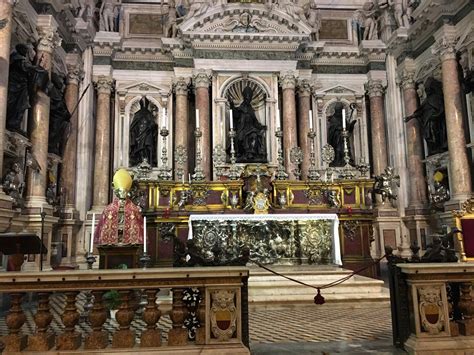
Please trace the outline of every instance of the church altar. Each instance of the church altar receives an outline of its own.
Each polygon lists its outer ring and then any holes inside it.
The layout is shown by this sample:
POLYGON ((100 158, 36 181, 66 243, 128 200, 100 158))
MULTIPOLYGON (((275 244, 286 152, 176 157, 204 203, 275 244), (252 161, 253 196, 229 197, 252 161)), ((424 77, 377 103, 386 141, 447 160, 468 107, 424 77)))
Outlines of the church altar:
POLYGON ((243 247, 248 247, 250 251, 250 257, 266 264, 326 264, 330 263, 342 265, 339 235, 339 220, 337 214, 270 214, 260 215, 238 214, 209 214, 199 215, 195 214, 189 216, 189 226, 188 239, 193 241, 194 247, 206 258, 210 259, 215 258, 217 253, 221 261, 231 260, 238 257, 243 247))

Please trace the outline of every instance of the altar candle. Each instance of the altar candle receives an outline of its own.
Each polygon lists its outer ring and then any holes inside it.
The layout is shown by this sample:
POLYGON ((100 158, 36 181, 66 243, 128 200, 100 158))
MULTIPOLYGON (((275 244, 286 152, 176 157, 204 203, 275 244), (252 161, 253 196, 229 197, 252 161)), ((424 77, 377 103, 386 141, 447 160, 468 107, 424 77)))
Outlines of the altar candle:
POLYGON ((346 122, 345 113, 345 109, 342 109, 342 124, 343 130, 346 130, 346 122))
POLYGON ((276 130, 280 130, 280 113, 279 109, 276 109, 276 130))
POLYGON ((145 255, 147 251, 147 240, 146 223, 146 215, 143 219, 143 234, 144 232, 143 239, 143 251, 145 255))
POLYGON ((92 224, 91 235, 90 242, 90 246, 89 251, 91 255, 93 252, 94 237, 95 231, 95 213, 93 213, 92 224))
POLYGON ((188 180, 190 184, 191 182, 191 175, 192 174, 188 173, 188 180))
POLYGON ((164 108, 162 114, 162 127, 165 128, 166 126, 166 108, 164 108))
POLYGON ((310 130, 313 130, 313 123, 312 114, 312 110, 309 110, 309 122, 310 130))
POLYGON ((199 129, 200 125, 199 113, 199 109, 196 109, 196 129, 199 129))
POLYGON ((182 183, 184 186, 185 182, 185 176, 186 175, 182 174, 182 183))
POLYGON ((231 110, 229 111, 230 117, 230 128, 232 131, 234 127, 233 122, 233 111, 231 110))

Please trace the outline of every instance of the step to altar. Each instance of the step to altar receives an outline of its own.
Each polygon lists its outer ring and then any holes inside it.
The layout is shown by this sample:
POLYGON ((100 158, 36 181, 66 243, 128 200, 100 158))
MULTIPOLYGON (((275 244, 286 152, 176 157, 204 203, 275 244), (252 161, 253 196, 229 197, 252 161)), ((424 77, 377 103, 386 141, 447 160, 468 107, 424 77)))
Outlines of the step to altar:
MULTIPOLYGON (((272 306, 313 303, 317 291, 313 288, 305 286, 276 275, 256 266, 249 266, 250 272, 248 285, 249 301, 249 306, 272 306)), ((322 289, 321 293, 327 303, 380 302, 388 303, 390 299, 388 288, 384 287, 384 281, 357 275, 340 284, 327 289, 322 289)), ((352 271, 335 266, 324 265, 284 266, 271 265, 270 269, 289 277, 313 286, 320 286, 328 284, 350 275, 352 271)))

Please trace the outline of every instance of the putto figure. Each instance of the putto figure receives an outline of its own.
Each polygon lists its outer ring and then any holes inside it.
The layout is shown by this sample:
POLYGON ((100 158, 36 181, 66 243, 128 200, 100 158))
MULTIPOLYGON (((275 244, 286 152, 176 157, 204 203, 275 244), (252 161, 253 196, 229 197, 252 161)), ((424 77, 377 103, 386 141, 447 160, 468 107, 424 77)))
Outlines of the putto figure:
POLYGON ((395 175, 393 167, 389 166, 385 168, 384 172, 379 175, 374 177, 375 179, 373 190, 374 193, 381 195, 383 205, 387 200, 392 201, 397 199, 397 196, 394 191, 394 184, 398 187, 400 186, 400 179, 399 175, 395 175))

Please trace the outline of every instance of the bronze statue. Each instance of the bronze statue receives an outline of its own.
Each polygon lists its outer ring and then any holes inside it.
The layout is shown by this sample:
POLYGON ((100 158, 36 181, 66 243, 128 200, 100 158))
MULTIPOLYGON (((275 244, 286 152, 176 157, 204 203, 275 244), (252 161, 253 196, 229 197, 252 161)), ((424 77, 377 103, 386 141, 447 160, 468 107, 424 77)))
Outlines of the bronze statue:
POLYGON ((392 201, 397 199, 397 194, 393 191, 394 187, 394 183, 398 188, 400 185, 400 179, 399 175, 395 175, 393 167, 387 166, 384 171, 384 172, 379 175, 374 177, 375 180, 373 188, 373 193, 381 195, 382 203, 383 205, 387 200, 392 201))
POLYGON ((13 162, 9 170, 5 176, 3 180, 3 188, 6 194, 8 194, 13 200, 13 205, 15 208, 22 207, 23 205, 24 175, 21 167, 18 162, 13 162))
POLYGON ((155 118, 149 107, 150 103, 146 97, 143 97, 140 101, 140 109, 135 114, 131 123, 130 130, 130 166, 136 166, 146 159, 151 166, 157 166, 157 147, 158 125, 155 121, 155 118))
POLYGON ((7 119, 6 126, 8 130, 25 134, 21 128, 25 111, 31 107, 31 99, 38 89, 47 93, 47 89, 49 81, 49 75, 47 71, 39 65, 32 64, 36 53, 32 47, 22 44, 17 44, 10 57, 8 94, 7 109, 7 119))
MULTIPOLYGON (((344 105, 340 102, 336 102, 334 108, 334 112, 328 119, 328 143, 334 148, 335 154, 334 160, 330 164, 331 167, 341 167, 345 165, 344 156, 344 150, 343 127, 342 118, 343 120, 342 112, 344 105)), ((346 129, 349 134, 349 138, 351 136, 355 125, 357 121, 356 120, 352 120, 347 122, 346 129)), ((348 144, 349 154, 351 158, 351 162, 353 161, 351 152, 350 148, 350 144, 348 144)))
POLYGON ((50 114, 49 129, 48 152, 61 156, 63 152, 65 144, 69 135, 70 121, 71 115, 66 104, 64 94, 65 87, 64 78, 55 73, 52 73, 52 84, 50 92, 50 114))
POLYGON ((421 125, 423 137, 427 144, 428 151, 427 156, 443 152, 447 150, 447 136, 445 115, 444 106, 444 100, 442 86, 441 82, 431 77, 426 80, 424 85, 426 93, 426 98, 415 112, 411 115, 405 118, 405 123, 413 119, 417 119, 421 125))
POLYGON ((230 107, 233 112, 233 116, 236 133, 235 141, 236 151, 236 158, 238 163, 263 163, 267 161, 266 154, 266 147, 265 136, 266 126, 263 125, 258 121, 251 103, 253 96, 253 90, 248 86, 246 86, 243 91, 243 101, 240 106, 236 107, 234 106, 234 102, 229 98, 230 107))

